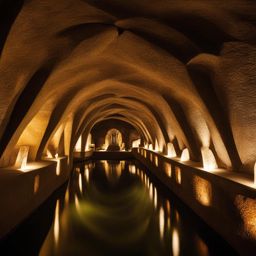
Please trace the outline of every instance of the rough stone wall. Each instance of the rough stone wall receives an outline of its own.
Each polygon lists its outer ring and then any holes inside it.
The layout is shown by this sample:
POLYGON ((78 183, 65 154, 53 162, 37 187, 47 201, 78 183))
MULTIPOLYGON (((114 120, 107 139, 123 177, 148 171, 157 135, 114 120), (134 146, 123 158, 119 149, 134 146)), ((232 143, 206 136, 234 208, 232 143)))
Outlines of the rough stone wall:
POLYGON ((78 137, 83 133, 87 134, 97 122, 109 117, 131 123, 148 144, 158 143, 161 150, 166 151, 167 142, 174 142, 180 151, 185 147, 189 149, 192 159, 201 161, 200 150, 202 146, 212 148, 219 166, 237 171, 252 173, 256 157, 256 117, 256 80, 255 76, 256 42, 256 1, 244 0, 231 0, 227 1, 215 0, 176 1, 172 0, 104 0, 100 1, 88 0, 49 0, 15 1, 3 0, 0 4, 1 15, 0 32, 0 166, 10 166, 13 162, 19 145, 30 145, 30 160, 39 160, 50 146, 55 151, 71 156, 78 137))

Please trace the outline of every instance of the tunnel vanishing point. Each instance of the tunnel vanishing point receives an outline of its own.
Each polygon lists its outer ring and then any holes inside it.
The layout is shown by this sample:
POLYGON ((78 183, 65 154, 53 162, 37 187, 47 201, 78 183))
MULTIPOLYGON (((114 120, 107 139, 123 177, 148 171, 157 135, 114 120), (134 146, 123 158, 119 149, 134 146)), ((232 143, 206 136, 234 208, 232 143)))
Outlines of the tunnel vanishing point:
POLYGON ((61 185, 68 179, 74 161, 92 158, 98 159, 132 157, 140 161, 214 230, 242 255, 255 255, 256 249, 256 2, 252 0, 139 0, 0 0, 0 209, 0 238, 5 237, 51 195, 61 185))

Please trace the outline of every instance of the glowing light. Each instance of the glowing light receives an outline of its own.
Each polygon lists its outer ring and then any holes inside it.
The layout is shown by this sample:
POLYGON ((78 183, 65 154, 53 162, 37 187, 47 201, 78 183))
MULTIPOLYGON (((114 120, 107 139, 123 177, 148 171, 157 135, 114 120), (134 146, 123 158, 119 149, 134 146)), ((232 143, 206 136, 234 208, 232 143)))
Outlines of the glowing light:
POLYGON ((87 183, 89 180, 89 169, 87 168, 85 168, 85 176, 87 183))
POLYGON ((29 150, 29 146, 21 146, 19 149, 19 151, 16 159, 15 166, 21 170, 21 171, 25 171, 27 166, 27 162, 29 150))
POLYGON ((81 194, 83 189, 82 184, 82 176, 80 172, 79 174, 79 187, 81 194))
POLYGON ((155 139, 155 147, 154 151, 158 152, 159 150, 159 145, 157 139, 155 139))
POLYGON ((150 153, 150 160, 152 163, 153 159, 153 155, 154 154, 150 153))
POLYGON ((170 163, 165 162, 165 172, 169 178, 170 177, 172 176, 172 167, 170 163))
POLYGON ((158 157, 159 156, 155 155, 155 164, 158 168, 158 157))
POLYGON ((141 139, 136 139, 138 140, 134 140, 132 143, 132 147, 134 148, 135 147, 139 147, 141 143, 141 139))
POLYGON ((69 188, 67 188, 65 194, 65 203, 68 204, 69 202, 69 188))
POLYGON ((40 176, 38 175, 37 174, 34 178, 34 194, 36 194, 38 192, 39 188, 40 180, 40 176))
POLYGON ((86 141, 85 150, 86 151, 90 150, 90 149, 92 145, 92 137, 91 133, 89 133, 86 141))
POLYGON ((78 212, 80 209, 80 205, 79 200, 76 194, 75 197, 75 206, 78 212))
POLYGON ((75 147, 75 151, 80 152, 82 151, 82 136, 80 136, 77 141, 75 147))
POLYGON ((202 205, 206 206, 210 206, 212 201, 212 187, 209 181, 206 180, 200 177, 196 176, 194 176, 193 183, 195 192, 196 200, 202 204, 202 205))
POLYGON ((183 149, 180 160, 183 162, 188 161, 190 160, 190 156, 189 151, 186 147, 185 149, 183 149))
POLYGON ((149 147, 148 143, 145 143, 144 148, 147 149, 148 149, 148 145, 149 147))
POLYGON ((173 143, 168 143, 167 146, 167 156, 170 158, 176 157, 177 156, 173 143))
POLYGON ((57 152, 55 155, 55 159, 58 159, 59 156, 57 152))
POLYGON ((157 208, 157 191, 155 187, 154 190, 154 207, 157 208))
POLYGON ((136 174, 136 169, 135 165, 129 165, 129 172, 132 174, 136 174))
POLYGON ((153 187, 152 183, 150 183, 149 192, 150 199, 153 200, 154 196, 153 195, 153 187))
POLYGON ((108 146, 113 145, 119 146, 120 149, 122 146, 122 135, 120 131, 116 129, 110 129, 107 133, 105 137, 105 142, 106 148, 107 150, 108 146))
POLYGON ((149 189, 150 183, 150 181, 148 177, 147 182, 147 186, 149 189))
POLYGON ((53 158, 53 156, 51 152, 47 149, 46 154, 47 158, 53 158))
POLYGON ((162 240, 164 237, 164 231, 165 221, 164 210, 162 206, 159 211, 159 226, 160 236, 162 240))
POLYGON ((178 231, 175 229, 173 229, 172 238, 172 248, 173 256, 178 256, 180 252, 180 244, 178 231))
POLYGON ((153 151, 151 150, 153 150, 153 145, 151 144, 149 144, 149 150, 153 151))
POLYGON ((202 147, 201 150, 202 157, 203 163, 203 167, 206 171, 210 171, 215 169, 218 168, 216 161, 216 160, 213 153, 210 149, 206 147, 202 147))
POLYGON ((59 222, 59 200, 57 200, 55 210, 54 226, 54 238, 55 244, 58 244, 59 238, 59 231, 60 227, 59 222))
POLYGON ((59 176, 60 174, 60 159, 56 158, 57 160, 56 171, 56 175, 59 176))
POLYGON ((181 184, 181 169, 180 168, 176 166, 175 169, 175 179, 178 184, 181 184))

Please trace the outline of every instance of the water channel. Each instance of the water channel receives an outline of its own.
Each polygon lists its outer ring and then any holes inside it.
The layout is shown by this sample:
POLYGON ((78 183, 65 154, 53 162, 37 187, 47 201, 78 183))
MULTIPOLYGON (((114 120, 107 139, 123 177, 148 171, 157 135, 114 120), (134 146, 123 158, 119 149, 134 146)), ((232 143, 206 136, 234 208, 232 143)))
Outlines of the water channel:
POLYGON ((103 161, 98 161, 82 163, 74 167, 69 182, 57 191, 27 220, 22 224, 5 240, 0 245, 0 250, 8 255, 33 255, 48 256, 57 255, 64 256, 87 255, 91 256, 104 255, 120 255, 124 256, 141 255, 171 255, 175 256, 182 255, 203 255, 236 255, 232 248, 214 232, 174 195, 167 191, 158 182, 142 165, 133 161, 103 161))

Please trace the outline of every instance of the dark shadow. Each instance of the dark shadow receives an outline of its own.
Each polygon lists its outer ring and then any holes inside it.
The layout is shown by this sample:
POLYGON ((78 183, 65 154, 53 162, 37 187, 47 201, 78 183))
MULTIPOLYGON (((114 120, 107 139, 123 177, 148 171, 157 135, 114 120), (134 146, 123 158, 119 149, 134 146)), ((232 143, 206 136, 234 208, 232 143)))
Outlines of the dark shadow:
POLYGON ((155 36, 146 32, 141 31, 135 28, 133 29, 129 29, 129 31, 130 31, 147 41, 160 48, 165 50, 173 56, 182 62, 185 63, 187 62, 199 53, 199 51, 195 48, 189 47, 191 48, 180 47, 174 43, 167 40, 163 37, 164 38, 161 38, 156 35, 155 36))
POLYGON ((182 130, 189 144, 188 146, 190 147, 191 151, 192 160, 199 161, 201 153, 200 152, 200 145, 199 145, 197 140, 196 139, 192 129, 182 108, 178 102, 174 99, 166 95, 163 95, 163 96, 168 104, 172 110, 174 115, 182 130))
POLYGON ((25 0, 0 0, 0 57, 4 46, 10 30, 13 24, 23 5, 24 1, 25 0))
POLYGON ((110 23, 84 23, 76 25, 67 28, 61 31, 56 35, 59 37, 65 37, 69 39, 72 43, 74 47, 80 43, 81 42, 92 37, 96 36, 101 33, 112 27, 117 29, 119 35, 123 33, 123 30, 114 25, 110 23))
POLYGON ((215 24, 210 21, 203 18, 204 17, 200 17, 193 15, 185 15, 180 13, 179 16, 169 15, 169 17, 163 18, 167 25, 173 28, 182 33, 191 40, 204 52, 213 54, 218 55, 221 49, 224 42, 232 41, 236 41, 238 40, 229 35, 219 27, 215 24))
POLYGON ((4 238, 0 240, 0 249, 1 255, 10 256, 22 255, 26 256, 39 255, 40 250, 43 243, 48 233, 53 222, 55 210, 56 202, 57 198, 58 199, 64 200, 65 191, 67 187, 67 183, 57 190, 25 220, 12 231, 9 235, 4 238))

